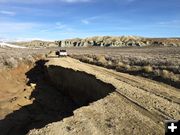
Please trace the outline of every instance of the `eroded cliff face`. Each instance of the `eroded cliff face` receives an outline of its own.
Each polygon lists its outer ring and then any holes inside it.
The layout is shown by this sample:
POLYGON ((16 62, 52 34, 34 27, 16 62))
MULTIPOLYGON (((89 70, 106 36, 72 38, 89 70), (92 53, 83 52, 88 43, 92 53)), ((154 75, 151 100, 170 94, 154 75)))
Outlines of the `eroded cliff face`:
POLYGON ((130 46, 180 46, 180 39, 176 39, 160 38, 148 38, 133 36, 125 36, 117 37, 109 36, 105 36, 99 37, 101 36, 97 36, 95 37, 91 37, 83 39, 77 38, 73 39, 69 39, 60 41, 56 41, 57 44, 62 47, 74 47, 83 46, 81 47, 100 46, 106 47, 110 46, 113 47, 130 46))
POLYGON ((64 68, 64 67, 49 65, 51 66, 47 66, 47 75, 50 80, 56 87, 61 92, 65 95, 72 99, 78 106, 82 106, 87 105, 92 102, 102 98, 106 96, 110 93, 114 91, 115 88, 111 85, 103 82, 100 80, 99 80, 94 76, 87 73, 78 71, 72 69, 64 68))
POLYGON ((32 48, 42 48, 47 47, 45 48, 52 47, 89 47, 93 46, 110 47, 119 47, 132 46, 136 46, 140 47, 145 46, 180 46, 180 38, 148 38, 136 36, 121 36, 117 37, 113 36, 93 36, 95 37, 91 37, 85 38, 84 39, 78 38, 71 39, 52 41, 54 42, 42 41, 38 40, 23 42, 11 42, 11 44, 19 45, 20 46, 24 46, 32 48))
POLYGON ((178 89, 140 77, 122 73, 93 65, 87 64, 71 58, 67 57, 65 58, 57 58, 49 59, 49 61, 46 65, 47 75, 54 87, 66 97, 72 100, 76 107, 73 111, 73 115, 54 123, 53 122, 40 129, 33 129, 27 134, 32 135, 40 135, 44 134, 51 135, 63 135, 80 134, 93 135, 91 134, 103 135, 116 134, 114 135, 125 134, 164 134, 164 125, 163 123, 165 119, 179 119, 179 104, 178 89), (145 128, 141 128, 143 124, 145 128))
POLYGON ((89 104, 105 97, 113 91, 114 91, 114 87, 111 85, 103 82, 99 80, 94 76, 86 73, 64 68, 59 66, 45 66, 45 64, 48 60, 43 59, 39 59, 33 62, 29 65, 28 61, 22 63, 15 67, 4 69, 0 72, 0 82, 1 86, 0 91, 0 128, 1 134, 6 135, 23 135, 27 133, 33 129, 38 129, 42 128, 51 123, 63 120, 64 118, 69 117, 73 115, 74 111, 83 106, 89 105, 89 104))

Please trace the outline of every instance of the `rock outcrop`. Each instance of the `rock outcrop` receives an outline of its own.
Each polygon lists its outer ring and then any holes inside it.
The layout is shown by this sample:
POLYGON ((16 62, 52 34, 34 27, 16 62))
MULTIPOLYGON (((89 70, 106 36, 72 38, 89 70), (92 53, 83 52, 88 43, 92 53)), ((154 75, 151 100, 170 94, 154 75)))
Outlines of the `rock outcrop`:
POLYGON ((82 39, 78 38, 62 40, 60 40, 52 42, 36 40, 27 42, 17 42, 11 43, 19 46, 23 46, 32 48, 36 48, 57 47, 90 47, 94 46, 107 47, 118 47, 135 46, 139 47, 148 46, 180 46, 180 38, 149 38, 134 36, 121 36, 117 37, 113 36, 93 36, 95 37, 90 37, 82 39))
POLYGON ((109 36, 105 36, 99 37, 101 36, 97 36, 93 37, 82 39, 79 38, 71 39, 56 41, 56 45, 57 44, 61 47, 89 47, 94 46, 113 47, 130 46, 180 46, 180 39, 170 38, 172 39, 164 38, 148 38, 133 36, 125 36, 117 37, 109 36))

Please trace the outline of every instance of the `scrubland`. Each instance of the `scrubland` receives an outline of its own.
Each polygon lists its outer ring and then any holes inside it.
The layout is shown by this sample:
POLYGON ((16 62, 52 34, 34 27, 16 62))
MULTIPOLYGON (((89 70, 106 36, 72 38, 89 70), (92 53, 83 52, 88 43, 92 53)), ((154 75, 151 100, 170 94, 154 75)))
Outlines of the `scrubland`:
POLYGON ((180 119, 180 99, 179 95, 180 73, 180 47, 132 47, 118 48, 96 47, 76 47, 74 48, 23 49, 0 48, 0 130, 3 135, 26 134, 33 135, 52 134, 91 134, 95 133, 100 134, 141 134, 164 134, 164 120, 171 119, 180 119), (60 49, 66 49, 69 57, 59 58, 53 54, 60 49), (144 126, 143 130, 141 127, 142 123, 144 126))
POLYGON ((180 84, 180 48, 178 47, 145 47, 141 48, 131 47, 128 47, 124 48, 79 48, 81 49, 73 48, 74 49, 67 48, 71 57, 78 59, 83 62, 87 62, 88 63, 97 65, 116 70, 116 71, 130 73, 130 74, 139 75, 146 77, 166 83, 176 87, 180 87, 178 84, 180 84))

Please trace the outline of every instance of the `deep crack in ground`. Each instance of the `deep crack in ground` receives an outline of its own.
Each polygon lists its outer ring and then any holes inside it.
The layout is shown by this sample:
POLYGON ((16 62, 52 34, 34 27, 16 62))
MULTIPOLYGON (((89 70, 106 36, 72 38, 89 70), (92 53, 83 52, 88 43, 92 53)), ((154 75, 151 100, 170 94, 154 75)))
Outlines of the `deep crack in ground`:
POLYGON ((72 71, 67 70, 69 69, 58 69, 58 67, 54 67, 55 78, 60 78, 61 82, 56 85, 53 84, 48 77, 47 70, 44 65, 47 61, 43 60, 39 60, 32 69, 25 73, 28 80, 27 85, 36 84, 35 88, 29 97, 23 97, 25 98, 34 99, 32 104, 22 106, 17 110, 7 115, 4 119, 0 120, 0 128, 1 134, 6 135, 22 135, 26 134, 30 130, 36 128, 41 128, 50 123, 62 120, 64 118, 73 115, 73 111, 80 107, 81 107, 104 97, 109 93, 113 91, 113 87, 98 80, 94 76, 83 73, 72 71), (83 88, 87 88, 85 93, 83 92, 83 88), (56 73, 58 70, 61 71, 56 75, 56 73), (103 90, 105 92, 100 92, 103 90))

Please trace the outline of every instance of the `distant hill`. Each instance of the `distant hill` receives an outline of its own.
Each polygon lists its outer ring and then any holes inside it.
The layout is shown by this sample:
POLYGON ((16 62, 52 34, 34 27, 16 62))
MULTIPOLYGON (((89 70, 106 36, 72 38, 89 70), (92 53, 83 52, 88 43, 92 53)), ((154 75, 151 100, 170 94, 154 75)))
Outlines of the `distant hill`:
POLYGON ((64 40, 60 40, 53 42, 43 41, 39 40, 35 40, 27 42, 11 42, 11 44, 28 47, 62 47, 89 47, 93 46, 110 47, 116 47, 135 46, 140 46, 138 47, 145 46, 180 46, 180 38, 149 38, 134 36, 121 36, 117 37, 113 36, 96 36, 94 37, 90 37, 82 39, 80 38, 68 39, 64 40))
POLYGON ((46 47, 57 47, 58 46, 55 42, 51 42, 38 40, 34 40, 32 41, 18 42, 11 42, 11 44, 20 45, 18 46, 32 47, 32 48, 37 47, 43 47, 41 48, 46 47))
POLYGON ((79 38, 71 39, 56 41, 57 44, 62 47, 72 47, 81 46, 85 47, 90 46, 98 46, 113 47, 130 46, 180 46, 180 38, 149 38, 134 36, 122 36, 118 37, 108 36, 97 36, 93 37, 82 39, 79 38))
POLYGON ((0 42, 0 47, 4 48, 8 48, 6 47, 11 48, 25 48, 27 47, 19 46, 15 45, 2 42, 0 42))

